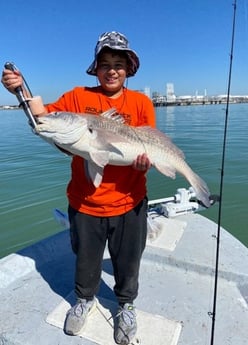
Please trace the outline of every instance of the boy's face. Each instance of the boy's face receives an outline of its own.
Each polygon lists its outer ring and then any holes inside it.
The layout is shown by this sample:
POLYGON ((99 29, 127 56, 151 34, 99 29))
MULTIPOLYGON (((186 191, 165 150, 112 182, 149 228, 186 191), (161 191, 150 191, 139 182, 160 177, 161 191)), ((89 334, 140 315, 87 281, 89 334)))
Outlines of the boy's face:
POLYGON ((98 79, 104 91, 112 95, 119 92, 122 88, 124 84, 126 78, 128 65, 127 66, 127 61, 126 57, 122 54, 115 53, 117 52, 112 52, 106 51, 101 54, 98 59, 97 63, 97 67, 96 71, 98 79))

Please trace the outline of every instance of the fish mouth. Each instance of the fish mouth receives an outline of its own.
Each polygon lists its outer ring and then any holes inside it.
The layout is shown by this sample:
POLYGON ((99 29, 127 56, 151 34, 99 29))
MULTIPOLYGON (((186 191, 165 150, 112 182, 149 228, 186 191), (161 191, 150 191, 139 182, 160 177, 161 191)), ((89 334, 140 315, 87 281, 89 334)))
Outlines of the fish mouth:
POLYGON ((73 156, 73 154, 65 149, 61 147, 55 143, 54 142, 55 147, 65 154, 69 156, 73 156))
POLYGON ((41 125, 46 123, 45 119, 44 118, 43 119, 41 115, 40 117, 35 118, 38 120, 36 120, 37 124, 37 125, 41 125))

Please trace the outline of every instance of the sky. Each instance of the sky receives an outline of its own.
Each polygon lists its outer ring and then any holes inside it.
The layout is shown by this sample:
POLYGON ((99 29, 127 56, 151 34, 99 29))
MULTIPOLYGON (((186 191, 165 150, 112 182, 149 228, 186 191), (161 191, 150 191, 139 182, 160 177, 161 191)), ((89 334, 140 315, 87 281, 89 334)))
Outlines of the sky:
MULTIPOLYGON (((1 1, 0 8, 0 69, 8 61, 14 62, 22 72, 33 94, 42 96, 44 103, 55 101, 60 95, 76 86, 82 85, 93 86, 97 84, 96 78, 86 74, 86 70, 93 60, 95 45, 100 34, 107 31, 119 31, 127 36, 131 48, 135 50, 139 56, 141 65, 135 76, 128 79, 128 88, 139 90, 149 87, 151 91, 166 95, 166 83, 173 83, 176 96, 185 95, 204 94, 211 95, 226 94, 229 73, 233 17, 234 8, 232 0, 128 0, 122 1, 50 0, 37 1, 25 0, 12 0, 9 2, 1 1)), ((232 72, 231 95, 248 95, 248 0, 237 0, 237 5, 232 72)), ((15 104, 16 98, 0 85, 0 104, 15 104)))

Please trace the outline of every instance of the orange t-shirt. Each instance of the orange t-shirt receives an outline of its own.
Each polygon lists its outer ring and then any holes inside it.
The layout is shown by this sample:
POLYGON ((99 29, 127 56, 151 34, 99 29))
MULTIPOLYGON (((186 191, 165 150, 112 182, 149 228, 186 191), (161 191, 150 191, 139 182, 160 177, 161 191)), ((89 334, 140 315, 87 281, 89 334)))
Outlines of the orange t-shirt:
MULTIPOLYGON (((86 175, 84 167, 84 159, 78 156, 73 156, 71 167, 71 179, 67 187, 67 197, 72 208, 84 213, 100 217, 120 215, 129 211, 135 207, 146 195, 146 177, 144 172, 138 171, 129 166, 119 166, 107 165, 104 169, 103 181, 97 189, 86 175)), ((155 113, 153 105, 150 99, 142 93, 130 90, 125 88, 123 93, 117 99, 112 99, 102 94, 100 87, 77 87, 72 90, 64 94, 54 103, 46 106, 48 112, 59 111, 65 111, 78 113, 99 114, 111 108, 115 108, 125 119, 126 123, 133 126, 147 126, 155 127, 155 113)))

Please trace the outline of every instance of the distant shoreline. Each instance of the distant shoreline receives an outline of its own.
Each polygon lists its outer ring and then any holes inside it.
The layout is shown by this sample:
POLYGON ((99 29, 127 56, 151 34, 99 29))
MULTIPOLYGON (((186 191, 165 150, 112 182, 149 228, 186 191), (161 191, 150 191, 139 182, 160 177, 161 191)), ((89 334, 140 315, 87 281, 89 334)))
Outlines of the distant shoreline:
MULTIPOLYGON (((227 99, 226 97, 215 99, 217 98, 212 97, 208 99, 181 99, 179 98, 173 101, 169 101, 158 99, 154 99, 152 100, 154 107, 161 107, 180 106, 186 106, 207 105, 227 104, 227 99)), ((231 104, 237 104, 248 103, 248 98, 246 97, 230 97, 229 102, 231 104)), ((22 108, 18 105, 0 105, 0 110, 16 110, 22 108)))
POLYGON ((0 106, 0 110, 13 110, 20 109, 20 106, 18 105, 2 105, 4 106, 0 106))
MULTIPOLYGON (((223 97, 217 96, 219 97, 181 97, 183 98, 178 97, 174 99, 169 101, 165 98, 161 97, 155 98, 152 99, 154 107, 158 107, 177 106, 184 106, 205 105, 209 105, 226 104, 228 99, 227 100, 227 96, 221 96, 223 97)), ((229 103, 231 104, 235 104, 248 103, 248 96, 230 96, 229 99, 229 103)))

